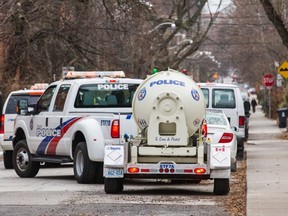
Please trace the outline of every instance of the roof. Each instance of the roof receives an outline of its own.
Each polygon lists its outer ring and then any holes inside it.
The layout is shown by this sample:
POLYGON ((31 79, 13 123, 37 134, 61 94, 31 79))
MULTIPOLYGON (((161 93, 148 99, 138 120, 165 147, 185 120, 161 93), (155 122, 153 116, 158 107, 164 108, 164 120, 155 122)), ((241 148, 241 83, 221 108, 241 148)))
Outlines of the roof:
POLYGON ((106 77, 102 78, 90 78, 78 79, 62 80, 51 83, 51 85, 56 85, 60 83, 64 83, 62 84, 69 83, 69 84, 78 83, 79 85, 86 84, 103 83, 119 83, 141 83, 144 81, 141 79, 123 78, 111 78, 106 77), (114 82, 111 82, 112 81, 114 82))
POLYGON ((239 88, 237 85, 231 84, 215 83, 197 83, 197 85, 199 85, 201 87, 226 87, 235 88, 239 88))

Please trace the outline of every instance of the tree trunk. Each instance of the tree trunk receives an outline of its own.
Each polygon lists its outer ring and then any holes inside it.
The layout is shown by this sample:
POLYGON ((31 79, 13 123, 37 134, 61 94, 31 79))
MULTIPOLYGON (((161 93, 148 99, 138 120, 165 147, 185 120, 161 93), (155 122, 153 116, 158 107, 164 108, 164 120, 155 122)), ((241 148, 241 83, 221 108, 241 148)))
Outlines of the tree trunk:
POLYGON ((270 0, 260 0, 260 2, 262 5, 268 18, 272 23, 275 27, 278 33, 282 40, 284 46, 288 49, 288 32, 285 26, 281 17, 274 8, 270 0))

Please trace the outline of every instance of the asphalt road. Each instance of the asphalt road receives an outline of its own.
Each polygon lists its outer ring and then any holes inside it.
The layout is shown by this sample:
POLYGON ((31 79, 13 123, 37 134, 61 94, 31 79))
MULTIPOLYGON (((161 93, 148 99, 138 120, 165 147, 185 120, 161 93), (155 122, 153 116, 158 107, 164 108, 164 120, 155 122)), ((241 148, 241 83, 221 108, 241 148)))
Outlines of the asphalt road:
POLYGON ((42 168, 36 177, 32 178, 19 178, 13 170, 4 170, 3 163, 0 158, 0 216, 10 215, 12 216, 23 215, 77 215, 81 216, 94 215, 175 215, 179 216, 184 215, 230 215, 223 204, 223 196, 214 196, 212 192, 213 190, 213 181, 208 180, 204 181, 199 184, 176 184, 152 181, 125 181, 123 194, 115 195, 108 195, 104 192, 104 188, 103 184, 93 184, 89 185, 79 184, 74 180, 72 166, 63 166, 59 168, 42 168))

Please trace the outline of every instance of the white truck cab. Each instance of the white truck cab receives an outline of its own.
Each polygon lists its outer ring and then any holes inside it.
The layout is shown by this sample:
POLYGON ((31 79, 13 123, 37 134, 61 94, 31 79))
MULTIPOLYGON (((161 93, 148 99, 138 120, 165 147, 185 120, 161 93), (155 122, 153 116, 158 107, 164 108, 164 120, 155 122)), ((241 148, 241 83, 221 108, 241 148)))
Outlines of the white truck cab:
POLYGON ((13 154, 13 163, 16 173, 21 177, 34 177, 38 172, 40 162, 58 163, 73 162, 74 166, 74 174, 78 183, 86 183, 99 182, 103 181, 103 170, 104 144, 119 144, 124 142, 128 138, 135 136, 137 132, 135 123, 132 118, 132 114, 131 105, 133 96, 138 86, 143 80, 124 78, 124 72, 118 71, 103 72, 93 71, 85 72, 69 71, 66 75, 65 79, 50 84, 37 103, 32 112, 28 112, 26 102, 22 101, 18 104, 21 112, 27 114, 18 116, 15 122, 15 136, 13 140, 14 151, 13 154))

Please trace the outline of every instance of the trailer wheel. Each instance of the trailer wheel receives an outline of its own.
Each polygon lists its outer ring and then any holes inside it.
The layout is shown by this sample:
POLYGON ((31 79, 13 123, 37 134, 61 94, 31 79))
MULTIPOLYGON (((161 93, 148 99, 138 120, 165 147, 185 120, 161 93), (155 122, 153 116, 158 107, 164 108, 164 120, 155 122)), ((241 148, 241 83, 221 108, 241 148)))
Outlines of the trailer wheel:
POLYGON ((123 191, 123 178, 105 178, 104 183, 104 189, 107 194, 115 194, 119 193, 123 191))
POLYGON ((215 195, 226 195, 228 194, 230 190, 229 179, 214 179, 214 191, 213 191, 215 195))
POLYGON ((97 163, 90 160, 88 154, 87 147, 85 142, 79 142, 76 147, 74 154, 74 161, 73 165, 74 175, 77 182, 81 184, 89 184, 95 182, 96 182, 95 177, 98 176, 97 172, 104 172, 101 170, 97 170, 97 163))
POLYGON ((5 169, 13 169, 13 164, 12 159, 13 151, 3 151, 3 157, 4 165, 5 169))
POLYGON ((27 145, 26 140, 21 140, 17 142, 13 152, 12 160, 14 169, 18 176, 24 178, 28 178, 36 176, 40 168, 40 163, 38 162, 34 162, 30 159, 32 159, 31 154, 27 145))

